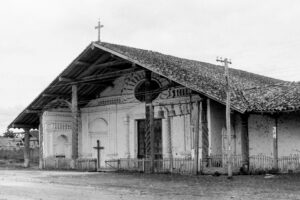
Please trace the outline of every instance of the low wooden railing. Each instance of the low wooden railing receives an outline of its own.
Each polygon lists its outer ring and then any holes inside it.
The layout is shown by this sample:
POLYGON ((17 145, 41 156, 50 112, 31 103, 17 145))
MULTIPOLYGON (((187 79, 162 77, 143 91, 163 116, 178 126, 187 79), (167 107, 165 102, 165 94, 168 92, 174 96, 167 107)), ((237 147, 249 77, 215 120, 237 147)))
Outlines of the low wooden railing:
MULTIPOLYGON (((154 172, 159 173, 167 173, 172 172, 177 173, 188 174, 193 172, 193 168, 194 160, 189 158, 188 159, 182 158, 176 158, 172 159, 172 161, 169 159, 164 159, 154 160, 153 167, 154 165, 154 172)), ((106 167, 111 168, 113 168, 117 170, 124 170, 133 171, 146 172, 150 170, 149 168, 151 160, 147 159, 143 159, 131 158, 129 159, 117 159, 109 160, 105 161, 106 165, 106 167)), ((201 165, 199 165, 199 172, 201 168, 201 165)))
MULTIPOLYGON (((159 173, 170 173, 191 174, 195 172, 194 167, 194 159, 190 158, 175 158, 171 160, 166 158, 164 159, 154 160, 153 167, 154 165, 154 172, 159 173)), ((76 169, 82 171, 96 171, 97 162, 96 159, 78 159, 74 162, 72 159, 64 158, 56 158, 53 157, 44 159, 44 165, 46 169, 62 169, 66 170, 71 169, 76 169)), ((149 171, 151 162, 149 159, 125 158, 120 158, 122 159, 105 160, 106 168, 112 168, 118 170, 123 170, 143 172, 149 171)), ((250 173, 268 172, 274 169, 274 159, 272 157, 261 154, 259 155, 254 155, 249 157, 249 167, 250 173)), ((228 157, 225 155, 211 155, 205 159, 199 160, 198 171, 200 173, 205 171, 204 169, 214 168, 214 170, 218 169, 227 169, 228 157)), ((296 154, 297 155, 283 156, 278 158, 278 171, 283 173, 290 172, 300 172, 300 155, 296 154)), ((241 155, 232 155, 232 167, 235 172, 239 172, 239 171, 243 164, 241 155)))
MULTIPOLYGON (((172 173, 191 174, 195 171, 194 168, 194 160, 190 158, 187 159, 183 158, 174 158, 171 163, 171 159, 163 159, 154 161, 154 172, 161 173, 172 173)), ((116 159, 106 161, 106 167, 111 167, 117 170, 124 170, 145 172, 148 170, 148 166, 150 166, 150 160, 144 159, 116 159)), ((270 171, 274 170, 274 164, 273 157, 268 156, 261 154, 257 155, 249 156, 249 169, 250 173, 266 173, 270 171)), ((198 172, 205 172, 205 169, 213 168, 214 170, 221 169, 227 169, 228 157, 227 155, 212 155, 204 159, 199 161, 199 165, 198 172)), ((300 172, 300 155, 291 155, 289 156, 285 156, 279 157, 278 162, 278 171, 283 173, 290 172, 300 172)), ((239 172, 243 165, 241 155, 232 155, 232 168, 235 172, 239 172)))
POLYGON ((298 154, 294 154, 296 155, 284 156, 280 157, 278 160, 278 164, 280 171, 285 172, 300 172, 300 155, 298 154))
POLYGON ((74 161, 73 159, 61 157, 49 157, 44 159, 44 168, 46 169, 65 170, 70 170, 89 171, 96 171, 97 169, 97 160, 92 158, 81 158, 77 159, 74 161))
MULTIPOLYGON (((209 155, 207 159, 207 163, 206 167, 214 167, 227 168, 228 158, 228 156, 226 155, 209 155)), ((242 165, 242 156, 240 155, 232 155, 232 167, 235 168, 240 168, 242 165)))

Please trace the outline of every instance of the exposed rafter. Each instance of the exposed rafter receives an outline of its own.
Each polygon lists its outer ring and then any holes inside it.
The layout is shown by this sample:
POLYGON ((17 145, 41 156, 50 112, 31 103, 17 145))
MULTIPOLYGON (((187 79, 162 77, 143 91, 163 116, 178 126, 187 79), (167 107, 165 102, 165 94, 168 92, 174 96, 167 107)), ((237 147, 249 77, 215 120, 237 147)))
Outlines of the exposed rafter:
POLYGON ((114 72, 110 72, 105 74, 97 75, 88 76, 83 78, 78 81, 81 82, 90 82, 97 81, 99 82, 103 81, 107 81, 107 79, 115 78, 120 76, 139 71, 143 70, 142 69, 136 68, 128 68, 130 69, 118 70, 114 72))
MULTIPOLYGON (((86 69, 88 70, 90 69, 93 68, 93 66, 103 63, 109 60, 111 57, 109 53, 106 53, 101 56, 86 69)), ((83 77, 82 73, 78 78, 79 78, 83 77)), ((84 71, 83 73, 85 73, 84 71)))
MULTIPOLYGON (((66 80, 66 83, 67 81, 69 85, 76 84, 97 82, 97 83, 104 82, 105 82, 113 78, 115 78, 123 75, 143 70, 140 68, 126 68, 128 69, 118 70, 103 74, 87 76, 79 79, 70 79, 66 77, 61 77, 58 79, 66 80)), ((59 84, 55 86, 57 87, 61 86, 59 84)))
POLYGON ((42 110, 34 109, 35 110, 30 109, 26 109, 28 110, 25 110, 25 114, 26 113, 38 114, 42 112, 42 110))
MULTIPOLYGON (((46 93, 42 94, 43 97, 56 98, 69 98, 69 99, 71 98, 71 94, 62 94, 56 93, 48 94, 50 93, 46 93)), ((79 95, 80 98, 90 98, 90 96, 83 95, 79 95)))
POLYGON ((88 69, 83 72, 79 77, 80 78, 87 76, 91 74, 97 70, 107 67, 110 67, 117 66, 129 63, 128 61, 116 60, 115 61, 105 62, 107 63, 95 64, 91 65, 88 69))
POLYGON ((59 78, 59 82, 73 82, 76 80, 73 79, 61 76, 59 78))
POLYGON ((92 63, 82 61, 78 60, 79 61, 75 61, 75 63, 76 65, 85 66, 91 65, 92 63))
POLYGON ((38 126, 38 124, 12 124, 11 128, 37 128, 38 126))

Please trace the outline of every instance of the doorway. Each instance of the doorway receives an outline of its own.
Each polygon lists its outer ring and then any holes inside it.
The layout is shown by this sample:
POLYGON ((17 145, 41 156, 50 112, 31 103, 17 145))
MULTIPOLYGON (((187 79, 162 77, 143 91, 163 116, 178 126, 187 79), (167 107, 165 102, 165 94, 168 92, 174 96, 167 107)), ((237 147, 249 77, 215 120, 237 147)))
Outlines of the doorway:
MULTIPOLYGON (((160 119, 154 119, 154 158, 157 159, 162 159, 162 120, 160 119)), ((137 120, 137 125, 138 153, 137 158, 141 159, 145 158, 146 152, 145 140, 145 136, 146 130, 145 131, 146 125, 146 120, 144 119, 140 119, 142 120, 137 120)))

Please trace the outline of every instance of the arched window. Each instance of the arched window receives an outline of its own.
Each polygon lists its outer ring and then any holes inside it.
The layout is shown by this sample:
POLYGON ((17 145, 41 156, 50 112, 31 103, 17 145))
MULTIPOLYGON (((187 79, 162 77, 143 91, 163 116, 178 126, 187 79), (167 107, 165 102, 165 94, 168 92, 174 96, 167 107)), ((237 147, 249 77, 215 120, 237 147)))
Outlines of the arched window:
POLYGON ((107 133, 108 129, 108 124, 105 119, 101 118, 97 118, 95 119, 89 123, 89 132, 92 133, 107 133))

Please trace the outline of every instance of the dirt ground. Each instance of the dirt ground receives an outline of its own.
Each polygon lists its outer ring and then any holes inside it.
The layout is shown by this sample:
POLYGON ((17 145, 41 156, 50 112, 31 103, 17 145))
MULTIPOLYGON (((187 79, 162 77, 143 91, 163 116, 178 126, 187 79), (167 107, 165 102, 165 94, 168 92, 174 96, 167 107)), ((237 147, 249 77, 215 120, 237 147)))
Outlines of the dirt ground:
POLYGON ((109 200, 121 199, 126 200, 155 199, 166 200, 164 199, 181 200, 204 199, 300 199, 300 175, 280 175, 266 179, 265 176, 235 176, 233 180, 229 180, 224 176, 191 176, 169 175, 159 175, 120 173, 72 172, 66 172, 30 170, 8 170, 2 169, 0 172, 0 200, 55 200, 74 200, 81 199, 88 200, 92 199, 109 200))

